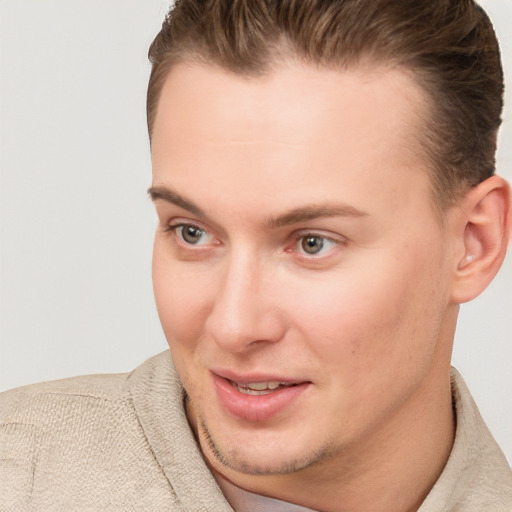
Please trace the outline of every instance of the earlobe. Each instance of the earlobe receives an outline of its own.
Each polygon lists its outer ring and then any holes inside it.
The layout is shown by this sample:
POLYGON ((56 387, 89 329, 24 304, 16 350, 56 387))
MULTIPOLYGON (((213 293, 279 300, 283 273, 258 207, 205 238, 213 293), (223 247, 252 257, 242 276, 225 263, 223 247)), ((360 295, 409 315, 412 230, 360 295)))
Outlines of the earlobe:
POLYGON ((470 190, 464 199, 460 210, 462 218, 460 236, 462 241, 463 253, 456 262, 455 277, 452 288, 452 301, 456 303, 468 302, 478 296, 490 283, 500 268, 506 253, 510 228, 510 191, 509 186, 505 180, 497 176, 493 176, 470 190))

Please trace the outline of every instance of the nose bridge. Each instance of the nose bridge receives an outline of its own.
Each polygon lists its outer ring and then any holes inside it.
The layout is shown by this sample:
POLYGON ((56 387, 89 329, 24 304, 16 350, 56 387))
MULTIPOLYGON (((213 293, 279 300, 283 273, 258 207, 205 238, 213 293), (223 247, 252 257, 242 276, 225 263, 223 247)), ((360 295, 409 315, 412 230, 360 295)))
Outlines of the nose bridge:
POLYGON ((244 248, 231 252, 224 262, 224 267, 219 279, 215 301, 208 322, 209 333, 217 344, 230 351, 242 351, 255 342, 273 342, 278 340, 281 335, 277 310, 272 304, 271 290, 269 286, 271 269, 266 266, 256 252, 244 248))

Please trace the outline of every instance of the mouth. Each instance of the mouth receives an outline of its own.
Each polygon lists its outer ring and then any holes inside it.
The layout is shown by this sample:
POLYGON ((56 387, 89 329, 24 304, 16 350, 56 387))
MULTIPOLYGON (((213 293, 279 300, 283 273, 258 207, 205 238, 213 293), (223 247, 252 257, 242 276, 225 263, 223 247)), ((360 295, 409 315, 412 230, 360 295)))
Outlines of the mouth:
POLYGON ((274 377, 258 375, 240 377, 228 372, 212 372, 212 376, 220 406, 230 415, 238 419, 244 420, 252 423, 266 421, 288 410, 292 410, 293 404, 299 401, 302 395, 307 396, 307 391, 312 385, 311 381, 289 380, 278 380, 274 377))

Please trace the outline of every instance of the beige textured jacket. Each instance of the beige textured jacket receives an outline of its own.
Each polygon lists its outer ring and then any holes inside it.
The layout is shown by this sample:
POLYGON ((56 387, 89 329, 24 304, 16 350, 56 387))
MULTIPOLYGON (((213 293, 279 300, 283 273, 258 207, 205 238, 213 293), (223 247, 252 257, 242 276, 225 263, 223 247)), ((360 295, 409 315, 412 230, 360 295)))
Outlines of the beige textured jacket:
MULTIPOLYGON (((173 368, 170 355, 167 351, 150 359, 129 374, 85 376, 18 388, 0 395, 0 512, 43 511, 158 511, 223 512, 231 509, 204 463, 184 415, 182 386, 173 368)), ((454 397, 457 409, 457 433, 452 453, 444 471, 421 507, 419 512, 510 512, 512 508, 512 473, 503 455, 484 424, 462 379, 454 372, 454 397)))

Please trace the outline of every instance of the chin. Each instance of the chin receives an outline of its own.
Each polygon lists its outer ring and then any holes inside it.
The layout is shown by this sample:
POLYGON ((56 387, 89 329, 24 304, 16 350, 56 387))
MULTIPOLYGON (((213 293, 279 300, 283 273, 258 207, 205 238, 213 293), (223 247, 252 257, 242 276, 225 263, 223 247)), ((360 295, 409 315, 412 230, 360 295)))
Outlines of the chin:
POLYGON ((218 440, 208 427, 206 423, 202 420, 200 438, 204 444, 203 451, 207 453, 214 458, 216 463, 237 472, 249 475, 279 475, 295 473, 320 464, 332 458, 336 451, 330 446, 316 447, 309 443, 301 443, 297 437, 283 434, 270 437, 262 433, 255 434, 249 442, 235 436, 222 436, 230 440, 218 440), (289 443, 290 438, 293 439, 293 443, 289 443), (307 446, 307 451, 303 450, 307 446))

